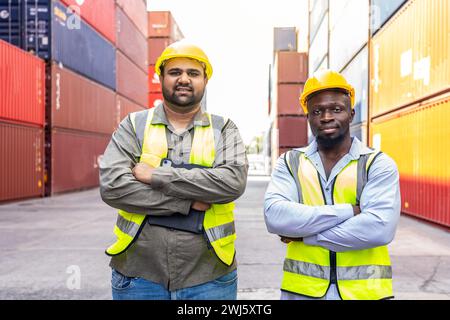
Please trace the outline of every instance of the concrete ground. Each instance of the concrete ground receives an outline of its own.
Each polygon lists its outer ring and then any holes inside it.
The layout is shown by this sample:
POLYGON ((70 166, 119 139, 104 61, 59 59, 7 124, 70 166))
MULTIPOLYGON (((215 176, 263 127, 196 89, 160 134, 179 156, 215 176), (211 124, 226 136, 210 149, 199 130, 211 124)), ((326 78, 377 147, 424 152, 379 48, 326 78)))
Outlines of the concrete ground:
MULTIPOLYGON (((116 218, 115 210, 109 207, 100 200, 98 188, 86 191, 66 194, 49 198, 35 199, 0 205, 0 299, 111 299, 109 259, 103 251, 114 239, 112 231, 116 218)), ((394 279, 394 290, 397 299, 450 299, 450 233, 445 229, 402 215, 395 239, 390 245, 394 279)), ((262 204, 269 177, 249 177, 246 193, 237 202, 236 214, 238 271, 239 275, 238 298, 244 300, 263 299, 278 299, 285 245, 280 242, 277 236, 268 233, 264 224, 262 204)))

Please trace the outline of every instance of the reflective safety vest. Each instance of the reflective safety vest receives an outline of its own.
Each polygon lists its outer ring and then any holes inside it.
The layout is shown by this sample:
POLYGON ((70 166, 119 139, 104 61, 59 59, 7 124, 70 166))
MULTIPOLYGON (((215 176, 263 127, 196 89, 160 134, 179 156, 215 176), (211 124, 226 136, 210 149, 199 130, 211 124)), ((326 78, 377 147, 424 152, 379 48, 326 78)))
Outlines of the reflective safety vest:
MULTIPOLYGON (((220 260, 227 265, 232 265, 235 254, 234 242, 236 238, 234 219, 234 202, 224 204, 213 204, 205 213, 203 228, 209 243, 220 260)), ((139 161, 148 164, 153 167, 159 167, 162 159, 167 157, 168 149, 166 134, 166 126, 162 124, 152 124, 154 109, 129 114, 138 139, 142 142, 142 153, 139 161), (148 113, 144 121, 141 119, 148 113)), ((215 119, 220 119, 217 129, 213 125, 218 121, 213 121, 211 115, 207 114, 210 122, 208 126, 195 125, 189 163, 212 168, 215 157, 215 132, 221 132, 222 127, 226 122, 224 118, 214 115, 215 119)), ((114 256, 125 252, 138 237, 149 216, 119 210, 114 232, 117 237, 117 241, 106 250, 107 255, 114 256)))
MULTIPOLYGON (((283 269, 282 290, 316 298, 323 297, 326 293, 331 283, 336 283, 341 299, 371 300, 393 297, 392 286, 392 271, 387 246, 383 246, 367 249, 342 252, 334 252, 319 246, 308 245, 301 241, 295 241, 288 244, 283 269)), ((361 195, 368 178, 368 171, 372 162, 380 152, 373 151, 372 153, 361 155, 359 159, 351 161, 337 176, 333 185, 332 196, 333 204, 345 204, 359 205, 361 195)), ((296 182, 300 203, 311 206, 327 205, 318 173, 311 160, 307 158, 303 151, 293 150, 286 154, 286 162, 296 182)))

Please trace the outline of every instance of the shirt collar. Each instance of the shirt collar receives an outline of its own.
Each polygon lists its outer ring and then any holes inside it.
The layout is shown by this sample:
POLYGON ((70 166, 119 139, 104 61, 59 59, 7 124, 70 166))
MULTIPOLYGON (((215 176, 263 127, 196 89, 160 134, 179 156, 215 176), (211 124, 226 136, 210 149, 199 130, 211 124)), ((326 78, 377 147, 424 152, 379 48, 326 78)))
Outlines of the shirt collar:
MULTIPOLYGON (((348 153, 353 160, 355 160, 359 159, 361 155, 373 153, 375 151, 365 145, 356 137, 352 137, 352 144, 350 149, 348 153)), ((317 143, 315 139, 307 146, 305 150, 305 156, 310 157, 318 151, 317 143)))
MULTIPOLYGON (((163 104, 161 104, 156 107, 154 111, 153 116, 151 123, 154 124, 163 124, 169 127, 169 123, 167 119, 163 104)), ((193 124, 188 127, 195 126, 208 126, 210 125, 210 121, 208 116, 206 112, 204 112, 200 107, 200 109, 194 117, 193 124)))

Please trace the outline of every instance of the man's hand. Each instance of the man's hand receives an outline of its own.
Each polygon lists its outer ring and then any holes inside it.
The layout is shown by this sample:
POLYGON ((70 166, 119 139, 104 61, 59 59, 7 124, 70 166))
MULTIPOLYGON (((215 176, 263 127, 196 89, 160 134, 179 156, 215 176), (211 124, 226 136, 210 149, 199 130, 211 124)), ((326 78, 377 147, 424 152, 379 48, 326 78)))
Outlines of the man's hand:
POLYGON ((194 201, 191 206, 191 208, 200 211, 204 211, 208 210, 211 206, 210 204, 204 203, 200 201, 194 201))
POLYGON ((359 206, 352 205, 353 209, 354 215, 355 216, 361 213, 361 210, 359 206))
POLYGON ((155 168, 148 165, 148 164, 139 162, 136 165, 132 170, 132 173, 137 180, 144 183, 151 184, 151 182, 152 174, 155 168))
POLYGON ((280 236, 280 241, 287 244, 293 241, 303 241, 303 238, 302 237, 296 238, 287 237, 283 236, 280 236))

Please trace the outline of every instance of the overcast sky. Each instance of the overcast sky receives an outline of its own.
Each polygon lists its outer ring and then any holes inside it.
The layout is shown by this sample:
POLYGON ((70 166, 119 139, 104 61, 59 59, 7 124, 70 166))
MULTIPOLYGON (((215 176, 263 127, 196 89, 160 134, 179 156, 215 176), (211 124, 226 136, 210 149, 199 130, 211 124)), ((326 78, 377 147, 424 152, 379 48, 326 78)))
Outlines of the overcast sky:
POLYGON ((273 58, 273 27, 291 27, 295 26, 299 29, 302 49, 306 47, 307 25, 307 0, 229 0, 225 1, 211 0, 148 0, 148 9, 153 11, 170 10, 173 14, 185 37, 191 39, 201 46, 209 57, 213 66, 214 73, 208 85, 207 106, 209 112, 216 113, 231 118, 238 126, 245 143, 249 143, 254 136, 258 135, 268 127, 269 121, 267 114, 268 98, 268 70, 273 58))

